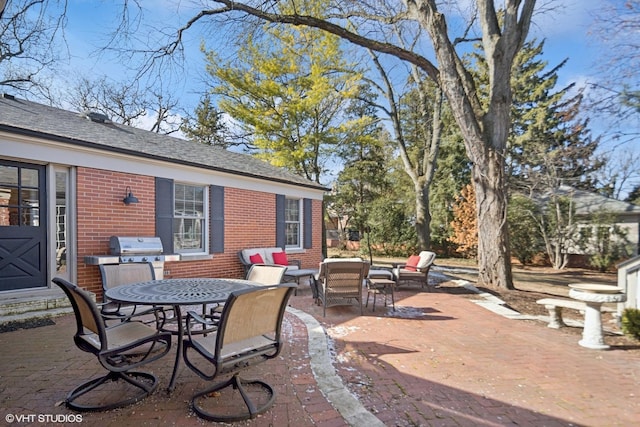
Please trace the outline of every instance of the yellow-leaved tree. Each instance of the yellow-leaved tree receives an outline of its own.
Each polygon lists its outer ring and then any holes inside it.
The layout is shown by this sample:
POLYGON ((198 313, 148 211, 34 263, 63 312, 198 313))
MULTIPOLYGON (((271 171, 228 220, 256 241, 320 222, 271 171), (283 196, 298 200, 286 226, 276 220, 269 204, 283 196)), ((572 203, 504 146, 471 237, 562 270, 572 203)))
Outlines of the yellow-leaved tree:
MULTIPOLYGON (((255 155, 276 166, 285 168, 320 184, 320 176, 327 168, 327 163, 334 155, 336 146, 348 143, 361 127, 357 120, 345 121, 345 110, 358 93, 361 77, 355 66, 344 59, 340 46, 340 37, 316 29, 300 26, 279 26, 265 25, 259 37, 247 33, 234 61, 221 61, 214 51, 207 51, 207 70, 217 83, 212 89, 218 100, 218 107, 231 117, 241 134, 246 137, 255 155)), ((308 2, 303 6, 311 13, 321 13, 322 2, 308 2)))

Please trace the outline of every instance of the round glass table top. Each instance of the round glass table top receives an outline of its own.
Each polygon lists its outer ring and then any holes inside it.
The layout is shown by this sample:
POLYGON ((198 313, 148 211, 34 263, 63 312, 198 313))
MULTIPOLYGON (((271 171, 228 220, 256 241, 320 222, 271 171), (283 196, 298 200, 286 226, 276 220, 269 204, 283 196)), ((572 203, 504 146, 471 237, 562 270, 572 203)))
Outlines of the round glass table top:
POLYGON ((239 279, 205 278, 176 278, 150 281, 118 286, 107 290, 105 294, 108 299, 123 303, 169 305, 181 305, 225 302, 230 294, 235 291, 256 287, 256 283, 250 281, 239 279))

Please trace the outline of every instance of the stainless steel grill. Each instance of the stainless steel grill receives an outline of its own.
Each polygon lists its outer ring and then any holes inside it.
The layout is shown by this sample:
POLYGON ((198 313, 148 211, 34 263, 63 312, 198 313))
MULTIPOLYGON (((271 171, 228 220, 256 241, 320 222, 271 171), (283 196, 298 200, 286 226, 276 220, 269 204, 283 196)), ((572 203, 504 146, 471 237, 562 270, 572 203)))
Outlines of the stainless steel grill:
POLYGON ((112 236, 110 239, 110 254, 120 256, 120 263, 138 262, 165 261, 165 255, 162 254, 163 250, 161 239, 158 237, 134 237, 112 236))
POLYGON ((111 236, 109 241, 110 255, 85 256, 85 263, 91 265, 131 263, 152 262, 155 271, 156 279, 162 279, 164 276, 164 263, 168 261, 178 261, 181 255, 175 254, 163 254, 163 246, 160 237, 120 236, 111 236))

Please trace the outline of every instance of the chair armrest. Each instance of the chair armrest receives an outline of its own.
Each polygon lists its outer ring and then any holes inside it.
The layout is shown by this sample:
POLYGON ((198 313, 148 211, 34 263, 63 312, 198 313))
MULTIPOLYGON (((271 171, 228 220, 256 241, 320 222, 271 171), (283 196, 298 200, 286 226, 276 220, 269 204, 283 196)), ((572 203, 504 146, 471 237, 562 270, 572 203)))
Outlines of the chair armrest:
POLYGON ((96 304, 102 315, 114 315, 118 313, 120 309, 120 304, 108 301, 106 302, 99 303, 97 302, 96 304))
POLYGON ((238 251, 237 253, 239 261, 244 265, 246 266, 251 265, 251 263, 244 259, 243 254, 242 256, 242 251, 238 251))
POLYGON ((246 260, 244 258, 242 254, 242 250, 241 250, 237 252, 238 258, 241 263, 243 268, 243 272, 245 276, 248 272, 252 264, 246 260))
POLYGON ((218 326, 218 322, 215 316, 211 316, 201 315, 193 311, 188 311, 186 322, 186 328, 187 334, 190 340, 192 339, 192 324, 198 324, 202 325, 202 331, 193 331, 201 334, 207 332, 212 332, 216 330, 218 326), (215 320, 208 320, 207 317, 214 319, 215 320))
MULTIPOLYGON (((188 314, 188 318, 186 319, 190 320, 192 319, 199 323, 204 324, 210 324, 210 322, 206 320, 203 316, 194 311, 189 311, 188 314)), ((189 322, 186 324, 188 325, 191 323, 189 322)))
POLYGON ((392 264, 393 268, 402 268, 406 266, 406 263, 399 263, 395 262, 393 263, 392 264))
POLYGON ((165 307, 156 305, 141 307, 134 305, 132 312, 127 314, 121 312, 122 304, 111 302, 104 302, 102 303, 96 303, 96 304, 100 311, 101 317, 106 321, 113 320, 117 320, 121 322, 132 321, 141 316, 150 315, 154 316, 154 320, 145 320, 141 322, 148 325, 154 323, 155 323, 158 330, 162 329, 167 319, 166 310, 173 310, 173 307, 165 307), (109 308, 110 305, 114 308, 109 308))
POLYGON ((288 262, 289 265, 294 265, 298 267, 299 269, 301 268, 301 264, 300 260, 289 259, 288 262))
MULTIPOLYGON (((98 358, 105 367, 109 365, 109 371, 121 372, 133 369, 143 364, 157 360, 167 354, 171 348, 172 334, 167 331, 159 331, 146 325, 149 330, 149 335, 143 337, 124 345, 98 353, 98 358), (150 344, 150 348, 142 349, 141 357, 132 359, 125 355, 131 351, 147 344, 150 344), (162 343, 163 348, 156 350, 156 344, 162 343)), ((132 321, 118 324, 113 328, 127 328, 136 323, 145 324, 142 322, 132 321)))

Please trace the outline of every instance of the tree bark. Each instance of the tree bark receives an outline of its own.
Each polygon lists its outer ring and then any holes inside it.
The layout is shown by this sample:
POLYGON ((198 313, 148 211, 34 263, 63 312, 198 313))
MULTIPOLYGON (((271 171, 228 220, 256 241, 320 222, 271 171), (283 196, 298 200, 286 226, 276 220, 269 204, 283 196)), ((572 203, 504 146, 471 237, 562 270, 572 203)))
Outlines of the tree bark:
POLYGON ((416 223, 415 225, 418 239, 419 249, 422 250, 428 250, 430 247, 430 227, 431 217, 429 207, 429 186, 424 184, 425 179, 419 179, 414 185, 414 190, 416 198, 416 223))
POLYGON ((474 86, 460 61, 448 36, 448 31, 445 18, 437 9, 434 0, 417 0, 409 3, 409 10, 430 34, 439 66, 440 84, 452 107, 452 111, 464 138, 466 151, 473 164, 472 172, 476 195, 478 239, 479 284, 502 288, 513 289, 507 220, 507 205, 504 164, 509 126, 509 116, 511 103, 510 72, 514 58, 526 35, 535 1, 527 1, 523 8, 521 23, 517 18, 520 0, 507 1, 504 27, 500 27, 492 1, 478 1, 479 12, 483 33, 483 46, 489 70, 490 99, 488 109, 482 109, 473 90, 474 86))

